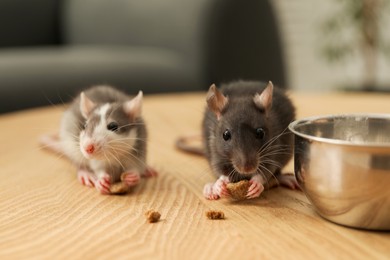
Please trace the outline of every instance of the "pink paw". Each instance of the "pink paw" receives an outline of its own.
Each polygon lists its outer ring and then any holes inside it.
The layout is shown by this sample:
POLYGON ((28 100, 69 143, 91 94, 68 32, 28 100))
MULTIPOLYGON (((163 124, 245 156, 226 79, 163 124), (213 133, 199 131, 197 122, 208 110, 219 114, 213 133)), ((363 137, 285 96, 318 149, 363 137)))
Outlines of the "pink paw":
POLYGON ((205 185, 203 190, 203 194, 206 199, 211 200, 215 200, 219 199, 219 195, 215 193, 214 193, 213 189, 214 183, 209 183, 205 185))
POLYGON ((137 185, 140 181, 140 174, 138 172, 134 171, 130 171, 122 174, 121 178, 122 182, 123 182, 129 187, 131 187, 137 185))
POLYGON ((278 180, 280 184, 293 190, 296 190, 294 189, 302 190, 301 189, 294 175, 290 174, 281 174, 278 176, 278 180))
POLYGON ((212 200, 216 200, 222 197, 229 197, 230 195, 226 185, 229 182, 227 178, 223 176, 222 176, 214 183, 209 183, 205 185, 203 190, 203 194, 207 199, 212 200))
POLYGON ((105 194, 106 195, 111 193, 110 191, 111 183, 111 179, 109 175, 107 174, 106 174, 100 178, 95 182, 95 186, 96 188, 101 194, 105 194))
POLYGON ((154 177, 158 176, 158 172, 154 169, 151 167, 147 167, 144 173, 144 177, 150 178, 148 177, 154 177))
POLYGON ((230 195, 228 190, 227 189, 227 185, 228 181, 220 178, 215 183, 213 189, 219 197, 229 197, 230 195))
POLYGON ((84 169, 79 169, 77 173, 77 177, 80 182, 81 183, 86 186, 90 187, 94 187, 95 185, 96 178, 94 174, 93 173, 88 171, 84 169))
POLYGON ((249 181, 251 185, 250 186, 248 189, 247 198, 250 199, 256 198, 260 196, 264 189, 264 187, 262 183, 262 177, 258 175, 256 175, 252 177, 250 181, 249 181))

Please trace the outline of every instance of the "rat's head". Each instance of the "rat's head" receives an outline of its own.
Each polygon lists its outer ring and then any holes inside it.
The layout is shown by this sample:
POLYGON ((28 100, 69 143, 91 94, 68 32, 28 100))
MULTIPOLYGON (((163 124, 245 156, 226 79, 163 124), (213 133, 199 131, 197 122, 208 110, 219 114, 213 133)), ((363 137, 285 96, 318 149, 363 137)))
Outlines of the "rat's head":
POLYGON ((113 162, 117 161, 123 156, 129 155, 130 152, 135 149, 134 146, 138 136, 137 130, 142 122, 141 118, 142 98, 144 94, 140 91, 137 96, 130 100, 123 103, 119 102, 114 103, 96 104, 83 93, 80 96, 80 111, 85 120, 84 128, 80 133, 80 149, 84 157, 88 159, 108 160, 113 162))
POLYGON ((207 97, 208 108, 216 115, 217 120, 212 142, 214 142, 217 154, 230 162, 236 173, 249 176, 253 174, 266 171, 264 166, 270 158, 263 156, 264 147, 267 147, 267 143, 272 139, 272 124, 269 123, 269 116, 272 103, 273 86, 270 81, 266 87, 261 93, 256 93, 252 96, 248 95, 238 97, 230 98, 221 92, 213 85, 209 89, 207 97))

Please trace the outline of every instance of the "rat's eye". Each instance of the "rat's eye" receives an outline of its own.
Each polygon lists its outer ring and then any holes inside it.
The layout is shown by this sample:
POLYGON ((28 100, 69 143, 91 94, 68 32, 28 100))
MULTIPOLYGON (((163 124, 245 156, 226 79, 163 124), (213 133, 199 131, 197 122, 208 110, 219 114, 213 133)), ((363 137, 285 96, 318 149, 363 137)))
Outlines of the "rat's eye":
POLYGON ((257 128, 256 131, 256 138, 259 139, 263 139, 265 135, 265 132, 263 128, 257 128))
POLYGON ((114 122, 112 122, 107 125, 107 129, 114 132, 118 130, 118 124, 114 122))
POLYGON ((226 129, 223 133, 223 138, 226 142, 227 141, 231 139, 231 135, 230 131, 226 129))

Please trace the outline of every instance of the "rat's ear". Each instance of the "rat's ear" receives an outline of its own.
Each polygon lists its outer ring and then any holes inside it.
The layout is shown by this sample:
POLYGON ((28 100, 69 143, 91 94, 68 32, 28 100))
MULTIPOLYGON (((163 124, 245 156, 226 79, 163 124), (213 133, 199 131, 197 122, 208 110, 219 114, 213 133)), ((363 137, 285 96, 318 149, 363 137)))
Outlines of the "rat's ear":
POLYGON ((214 83, 212 84, 209 89, 207 94, 206 101, 209 109, 215 113, 217 117, 218 121, 220 118, 223 110, 224 110, 228 103, 228 97, 224 96, 217 88, 214 83))
POLYGON ((264 110, 267 116, 269 110, 270 110, 272 105, 273 89, 273 85, 271 81, 269 81, 267 86, 266 87, 260 94, 258 93, 256 93, 253 99, 254 102, 257 107, 264 110))
POLYGON ((96 104, 87 97, 84 93, 85 92, 81 92, 80 97, 80 109, 82 116, 86 119, 89 115, 91 111, 95 108, 96 104))
POLYGON ((124 103, 123 108, 126 114, 133 119, 134 119, 141 116, 142 108, 143 92, 141 91, 139 91, 136 97, 124 103))

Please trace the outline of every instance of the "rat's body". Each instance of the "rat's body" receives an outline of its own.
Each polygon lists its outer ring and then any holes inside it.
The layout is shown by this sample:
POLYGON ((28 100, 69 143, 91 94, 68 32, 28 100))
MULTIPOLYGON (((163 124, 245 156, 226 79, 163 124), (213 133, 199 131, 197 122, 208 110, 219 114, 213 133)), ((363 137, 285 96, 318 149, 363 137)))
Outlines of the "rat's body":
POLYGON ((279 89, 274 89, 272 83, 239 81, 223 86, 219 91, 214 85, 210 87, 207 97, 208 106, 205 112, 203 123, 203 130, 205 153, 212 169, 218 179, 215 183, 207 184, 204 189, 204 195, 209 199, 217 199, 222 196, 229 196, 225 185, 230 182, 237 182, 244 179, 250 180, 251 184, 248 190, 247 198, 253 198, 259 196, 267 183, 276 178, 279 182, 295 189, 297 185, 294 176, 281 175, 281 170, 292 157, 293 137, 287 126, 295 119, 295 109, 288 97, 279 89))
POLYGON ((78 178, 86 186, 95 186, 102 194, 109 194, 111 185, 118 182, 123 182, 125 186, 130 187, 136 185, 142 175, 154 175, 154 171, 146 166, 146 145, 147 133, 144 121, 141 116, 142 98, 142 92, 132 99, 122 92, 108 86, 95 86, 83 92, 73 102, 62 118, 58 140, 54 138, 46 138, 43 142, 52 149, 67 156, 78 168, 78 178))

